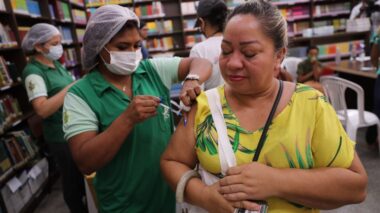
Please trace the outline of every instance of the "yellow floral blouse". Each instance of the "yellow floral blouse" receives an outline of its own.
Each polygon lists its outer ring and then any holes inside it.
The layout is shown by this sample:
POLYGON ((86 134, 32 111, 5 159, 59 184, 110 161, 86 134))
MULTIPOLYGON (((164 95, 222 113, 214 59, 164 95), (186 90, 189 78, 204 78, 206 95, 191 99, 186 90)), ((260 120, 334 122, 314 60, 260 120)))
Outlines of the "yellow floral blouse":
MULTIPOLYGON (((354 149, 355 143, 349 138, 336 115, 335 111, 322 94, 308 86, 301 84, 297 84, 296 89, 289 103, 273 120, 267 134, 268 134, 266 141, 259 157, 259 162, 275 168, 295 168, 306 169, 324 167, 340 167, 347 168, 351 165, 354 155, 354 149)), ((205 170, 220 177, 221 172, 218 154, 218 150, 217 135, 211 114, 208 106, 206 94, 202 93, 197 99, 198 107, 195 120, 196 147, 196 153, 200 163, 205 170)), ((224 87, 217 88, 220 96, 230 142, 236 157, 237 163, 239 165, 251 162, 261 135, 262 128, 252 132, 246 130, 239 125, 239 121, 231 110, 224 96, 224 87)), ((310 208, 278 198, 272 198, 268 200, 270 213, 280 213, 319 212, 319 210, 310 208)), ((313 187, 313 183, 310 183, 310 187, 313 187)))

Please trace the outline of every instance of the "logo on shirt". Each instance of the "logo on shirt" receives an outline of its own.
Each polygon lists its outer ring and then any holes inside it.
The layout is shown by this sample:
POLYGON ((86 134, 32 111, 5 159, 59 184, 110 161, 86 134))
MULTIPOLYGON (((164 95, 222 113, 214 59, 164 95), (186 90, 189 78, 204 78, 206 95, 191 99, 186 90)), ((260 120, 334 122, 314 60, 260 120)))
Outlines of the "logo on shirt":
POLYGON ((35 84, 30 81, 28 87, 29 90, 33 92, 33 91, 35 88, 35 84))
POLYGON ((65 110, 63 113, 63 122, 64 124, 68 123, 69 120, 69 116, 67 111, 65 110))

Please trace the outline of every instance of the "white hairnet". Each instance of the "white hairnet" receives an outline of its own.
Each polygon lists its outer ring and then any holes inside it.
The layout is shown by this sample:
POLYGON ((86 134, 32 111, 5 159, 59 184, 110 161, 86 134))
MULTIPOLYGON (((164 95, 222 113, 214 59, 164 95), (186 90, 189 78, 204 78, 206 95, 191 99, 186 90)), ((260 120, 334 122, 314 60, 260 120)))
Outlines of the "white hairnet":
POLYGON ((22 47, 26 52, 30 52, 34 50, 34 45, 44 43, 50 40, 53 36, 57 35, 61 35, 59 30, 54 26, 49 24, 43 23, 39 23, 32 26, 23 39, 22 43, 22 47))
POLYGON ((97 9, 94 14, 92 14, 88 22, 85 33, 83 39, 82 63, 84 69, 90 69, 97 64, 97 57, 102 49, 121 29, 125 25, 127 21, 132 20, 136 20, 139 26, 139 20, 135 13, 127 8, 117 5, 106 5, 97 9))

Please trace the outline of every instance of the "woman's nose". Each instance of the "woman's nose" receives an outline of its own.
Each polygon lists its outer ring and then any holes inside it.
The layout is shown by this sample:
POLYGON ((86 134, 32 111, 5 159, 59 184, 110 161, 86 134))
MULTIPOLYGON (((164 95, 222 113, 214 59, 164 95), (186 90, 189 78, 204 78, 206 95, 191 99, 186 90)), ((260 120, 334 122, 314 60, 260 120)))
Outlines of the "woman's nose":
POLYGON ((229 59, 227 63, 227 68, 230 70, 238 70, 243 68, 243 63, 241 54, 240 54, 236 52, 232 54, 229 59))

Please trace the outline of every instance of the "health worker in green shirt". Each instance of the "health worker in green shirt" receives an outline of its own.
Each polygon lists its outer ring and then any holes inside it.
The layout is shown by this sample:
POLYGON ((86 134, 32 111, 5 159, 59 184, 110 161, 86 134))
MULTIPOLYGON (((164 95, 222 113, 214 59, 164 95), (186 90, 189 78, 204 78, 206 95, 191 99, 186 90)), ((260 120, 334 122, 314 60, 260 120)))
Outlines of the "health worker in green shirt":
POLYGON ((63 55, 63 48, 61 43, 62 37, 58 29, 53 25, 42 23, 33 25, 22 41, 22 47, 25 52, 33 55, 24 70, 22 75, 26 90, 30 101, 36 114, 43 118, 43 134, 45 142, 47 143, 50 151, 55 159, 62 178, 64 200, 71 211, 76 213, 87 212, 86 208, 82 200, 85 194, 83 175, 81 174, 72 158, 69 147, 64 138, 62 127, 62 107, 65 95, 67 91, 73 84, 73 78, 65 68, 57 61, 63 55))
POLYGON ((175 199, 173 193, 163 179, 160 170, 160 156, 165 149, 174 129, 174 122, 170 107, 170 89, 172 84, 184 80, 180 98, 185 105, 189 106, 200 92, 200 84, 206 80, 211 74, 211 63, 204 59, 192 58, 159 58, 142 60, 141 49, 142 39, 139 34, 139 18, 130 10, 118 5, 106 5, 97 9, 91 16, 88 22, 83 41, 82 64, 89 73, 69 90, 65 98, 63 116, 65 137, 68 141, 74 158, 81 171, 86 174, 96 173, 94 184, 99 212, 119 212, 170 213, 175 212, 175 199))

